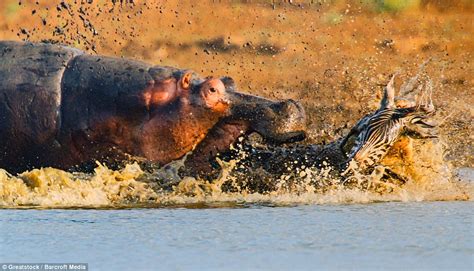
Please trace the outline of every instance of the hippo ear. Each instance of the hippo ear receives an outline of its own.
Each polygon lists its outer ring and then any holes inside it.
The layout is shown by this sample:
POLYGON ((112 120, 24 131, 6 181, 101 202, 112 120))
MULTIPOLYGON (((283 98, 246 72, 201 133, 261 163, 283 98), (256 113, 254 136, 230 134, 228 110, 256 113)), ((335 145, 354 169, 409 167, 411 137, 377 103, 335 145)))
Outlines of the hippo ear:
POLYGON ((227 90, 234 90, 235 88, 235 82, 231 77, 225 76, 220 78, 222 82, 223 82, 226 89, 227 90))
POLYGON ((190 88, 192 79, 193 73, 192 71, 187 71, 181 78, 180 80, 181 88, 185 90, 188 90, 190 88))

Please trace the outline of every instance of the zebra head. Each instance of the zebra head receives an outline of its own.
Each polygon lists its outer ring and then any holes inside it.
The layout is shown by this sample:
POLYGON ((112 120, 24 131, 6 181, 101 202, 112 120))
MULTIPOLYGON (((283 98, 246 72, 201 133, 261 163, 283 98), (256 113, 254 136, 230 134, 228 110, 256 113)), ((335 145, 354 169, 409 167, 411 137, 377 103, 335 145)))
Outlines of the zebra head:
MULTIPOLYGON (((433 115, 436 111, 431 99, 432 85, 431 79, 425 84, 418 82, 415 99, 412 99, 407 95, 400 97, 395 97, 395 91, 394 82, 396 74, 394 74, 384 90, 384 95, 378 109, 374 112, 363 117, 354 127, 341 143, 341 148, 344 153, 345 145, 349 142, 349 138, 356 138, 347 156, 348 160, 344 163, 343 168, 347 170, 355 166, 359 170, 364 170, 374 165, 383 159, 393 145, 403 134, 414 138, 425 138, 436 137, 432 130, 436 125, 428 121, 429 117, 433 115)), ((414 87, 413 78, 408 81, 411 85, 404 84, 401 88, 400 94, 412 93, 414 87)), ((418 74, 414 80, 418 81, 418 74)))

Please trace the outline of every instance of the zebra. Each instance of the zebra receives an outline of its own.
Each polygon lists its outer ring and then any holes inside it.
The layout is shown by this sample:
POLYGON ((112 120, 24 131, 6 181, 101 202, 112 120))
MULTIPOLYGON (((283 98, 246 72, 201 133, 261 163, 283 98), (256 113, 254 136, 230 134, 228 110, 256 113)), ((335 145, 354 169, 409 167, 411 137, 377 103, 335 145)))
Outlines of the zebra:
MULTIPOLYGON (((426 133, 424 129, 432 130, 436 125, 426 121, 427 118, 433 115, 436 111, 431 99, 432 89, 432 81, 428 78, 426 85, 420 83, 417 91, 416 102, 407 98, 395 98, 395 91, 394 82, 397 72, 392 77, 387 85, 384 89, 384 95, 378 109, 374 112, 363 117, 351 130, 347 136, 345 136, 340 145, 342 153, 346 154, 345 149, 346 145, 355 137, 355 140, 347 156, 347 160, 342 164, 343 172, 343 176, 356 171, 363 171, 373 166, 383 159, 395 142, 399 139, 401 135, 406 134, 416 138, 422 138, 437 137, 431 133, 426 133)), ((402 94, 413 92, 414 85, 418 80, 419 74, 402 86, 401 91, 402 94)))

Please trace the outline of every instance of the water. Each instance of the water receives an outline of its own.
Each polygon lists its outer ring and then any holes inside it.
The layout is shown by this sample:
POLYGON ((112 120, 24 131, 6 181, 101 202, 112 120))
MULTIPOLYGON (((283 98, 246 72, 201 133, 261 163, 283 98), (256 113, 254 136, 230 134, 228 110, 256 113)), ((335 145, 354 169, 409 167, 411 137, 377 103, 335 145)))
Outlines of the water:
POLYGON ((462 202, 385 203, 375 204, 333 205, 312 205, 274 208, 270 206, 244 205, 239 208, 170 209, 76 210, 1 210, 0 215, 1 240, 0 251, 0 262, 87 262, 91 270, 200 270, 204 269, 225 270, 259 269, 272 270, 354 269, 433 270, 472 270, 474 247, 473 225, 474 205, 472 201, 462 202))
POLYGON ((382 269, 403 270, 472 270, 474 247, 474 195, 473 168, 454 169, 445 160, 442 146, 439 142, 435 145, 426 143, 414 149, 414 164, 409 167, 395 159, 386 166, 413 178, 388 190, 363 189, 337 186, 319 191, 304 180, 325 181, 324 177, 306 175, 293 190, 281 189, 267 193, 253 192, 247 190, 227 191, 222 189, 224 181, 232 177, 226 168, 220 177, 212 182, 186 177, 169 189, 158 177, 165 171, 146 173, 136 164, 130 164, 117 171, 99 165, 92 174, 72 173, 48 167, 14 175, 0 169, 0 262, 61 262, 88 263, 91 270, 294 270, 335 269, 378 270, 382 269))
POLYGON ((266 269, 270 270, 319 269, 408 269, 473 270, 473 219, 474 177, 472 147, 472 64, 468 61, 472 53, 472 11, 461 4, 441 8, 452 12, 437 12, 436 1, 421 1, 429 6, 405 13, 382 12, 381 7, 390 8, 385 1, 380 1, 378 12, 349 1, 327 1, 327 5, 313 5, 300 8, 278 5, 274 8, 251 5, 198 5, 196 1, 170 1, 165 5, 134 5, 111 9, 111 1, 95 1, 93 6, 67 1, 73 11, 84 8, 87 14, 55 9, 56 1, 43 1, 38 5, 15 1, 0 1, 7 18, 0 23, 0 39, 55 40, 85 49, 94 46, 99 54, 122 55, 156 64, 191 68, 205 75, 231 75, 242 89, 263 96, 303 101, 312 127, 308 134, 312 142, 330 141, 340 127, 378 105, 379 86, 392 72, 413 70, 424 60, 434 57, 429 73, 438 83, 434 92, 434 102, 440 109, 441 134, 447 138, 446 144, 415 146, 414 165, 408 165, 406 159, 391 159, 387 167, 410 178, 410 182, 387 193, 361 190, 331 190, 319 195, 304 185, 292 191, 276 191, 270 194, 242 192, 223 193, 220 179, 212 183, 189 179, 184 180, 172 190, 164 190, 157 182, 157 175, 143 176, 141 170, 132 164, 122 171, 112 171, 101 166, 91 175, 75 175, 56 169, 39 169, 13 176, 0 169, 0 262, 88 262, 91 270, 111 270, 266 269), (207 48, 211 53, 203 53, 200 44, 221 38, 236 49, 228 52, 207 48), (273 54, 258 54, 244 45, 250 42, 285 49, 273 54), (445 156, 466 168, 456 171, 445 164, 445 156), (217 22, 229 33, 220 33, 211 22, 217 22), (147 22, 159 24, 159 35, 147 22), (68 35, 55 35, 58 28, 68 35), (458 183, 458 177, 468 183, 458 183))

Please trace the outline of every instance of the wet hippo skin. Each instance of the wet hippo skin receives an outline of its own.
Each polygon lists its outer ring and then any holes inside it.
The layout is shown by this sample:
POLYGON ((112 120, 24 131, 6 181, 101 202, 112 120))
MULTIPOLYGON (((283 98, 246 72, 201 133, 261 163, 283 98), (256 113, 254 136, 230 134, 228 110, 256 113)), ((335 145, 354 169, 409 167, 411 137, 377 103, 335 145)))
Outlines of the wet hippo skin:
POLYGON ((153 66, 142 62, 121 58, 88 55, 77 49, 52 44, 0 41, 0 167, 16 172, 35 167, 52 166, 66 169, 97 160, 105 162, 127 159, 132 156, 163 164, 182 157, 191 150, 196 149, 186 166, 203 168, 194 172, 204 172, 210 159, 218 152, 227 149, 241 133, 259 132, 268 141, 280 143, 303 139, 305 132, 305 113, 301 105, 291 100, 274 101, 238 92, 232 79, 228 77, 214 78, 203 78, 191 71, 169 67, 153 66))

